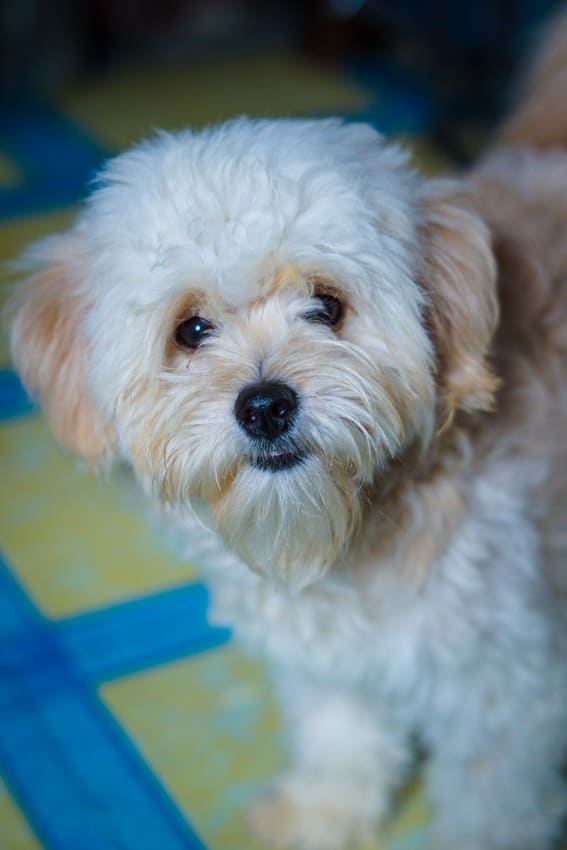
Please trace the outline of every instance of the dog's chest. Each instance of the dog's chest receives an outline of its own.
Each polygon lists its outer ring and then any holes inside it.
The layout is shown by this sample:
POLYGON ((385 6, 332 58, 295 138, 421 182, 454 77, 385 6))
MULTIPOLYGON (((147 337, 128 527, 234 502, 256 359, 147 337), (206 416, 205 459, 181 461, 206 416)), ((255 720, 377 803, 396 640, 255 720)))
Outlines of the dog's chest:
POLYGON ((340 577, 329 576, 298 594, 289 594, 252 572, 224 548, 217 537, 196 526, 191 527, 190 542, 185 525, 181 537, 184 554, 201 564, 213 595, 209 615, 211 622, 233 628, 237 638, 249 652, 266 658, 271 666, 283 667, 333 686, 370 688, 403 707, 414 704, 416 713, 436 679, 439 647, 446 639, 438 633, 450 631, 443 625, 439 627, 439 605, 448 616, 455 603, 449 599, 437 600, 438 593, 423 593, 391 564, 374 564, 371 573, 375 578, 362 587, 343 573, 340 577))
POLYGON ((212 581, 213 597, 211 616, 215 621, 232 626, 237 636, 251 652, 267 657, 270 662, 336 686, 359 686, 375 688, 392 698, 407 700, 408 692, 416 690, 416 675, 426 667, 424 636, 425 613, 420 603, 404 594, 402 587, 393 580, 385 581, 365 597, 346 581, 326 580, 298 595, 288 595, 255 576, 243 572, 237 581, 224 575, 221 581, 212 581))

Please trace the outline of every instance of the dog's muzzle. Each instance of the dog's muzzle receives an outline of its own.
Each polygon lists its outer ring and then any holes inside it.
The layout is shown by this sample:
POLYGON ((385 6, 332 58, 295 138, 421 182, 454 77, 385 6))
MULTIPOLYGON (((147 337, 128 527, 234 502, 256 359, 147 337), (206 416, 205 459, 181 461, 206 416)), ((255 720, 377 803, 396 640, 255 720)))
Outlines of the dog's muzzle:
POLYGON ((288 469, 298 464, 304 459, 305 453, 298 450, 290 450, 289 440, 284 447, 283 439, 289 432, 296 418, 299 402, 296 392, 288 385, 278 382, 260 382, 243 387, 237 398, 234 409, 235 418, 243 431, 254 440, 254 447, 251 456, 251 463, 262 470, 276 471, 288 469))

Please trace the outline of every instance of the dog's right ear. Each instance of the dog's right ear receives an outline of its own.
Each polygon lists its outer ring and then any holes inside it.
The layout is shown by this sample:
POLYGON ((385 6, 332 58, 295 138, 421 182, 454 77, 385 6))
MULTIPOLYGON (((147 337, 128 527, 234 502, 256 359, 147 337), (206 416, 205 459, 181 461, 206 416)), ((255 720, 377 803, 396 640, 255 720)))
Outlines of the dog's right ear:
POLYGON ((112 452, 113 437, 111 427, 103 421, 93 402, 88 385, 89 353, 83 326, 88 304, 81 288, 80 260, 77 240, 73 234, 49 238, 33 247, 24 256, 21 265, 29 275, 16 285, 14 292, 6 307, 6 316, 9 328, 12 359, 23 383, 31 396, 38 399, 56 438, 65 449, 98 466, 108 461, 112 452))
POLYGON ((466 188, 453 181, 429 180, 422 201, 422 243, 425 265, 421 283, 426 294, 428 323, 438 357, 438 382, 446 421, 450 421, 456 410, 479 411, 491 409, 498 382, 489 362, 489 350, 498 320, 498 307, 496 285, 496 264, 492 249, 490 230, 472 206, 466 188))

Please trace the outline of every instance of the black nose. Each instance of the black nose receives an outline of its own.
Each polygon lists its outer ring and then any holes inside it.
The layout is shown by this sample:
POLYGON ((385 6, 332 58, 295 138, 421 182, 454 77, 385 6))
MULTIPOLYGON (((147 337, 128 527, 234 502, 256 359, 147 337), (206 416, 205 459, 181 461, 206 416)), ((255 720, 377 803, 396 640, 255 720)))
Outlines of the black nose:
POLYGON ((289 386, 276 382, 263 382, 247 386, 238 395, 234 409, 236 418, 240 426, 252 437, 274 440, 288 430, 294 420, 298 405, 297 395, 289 386))

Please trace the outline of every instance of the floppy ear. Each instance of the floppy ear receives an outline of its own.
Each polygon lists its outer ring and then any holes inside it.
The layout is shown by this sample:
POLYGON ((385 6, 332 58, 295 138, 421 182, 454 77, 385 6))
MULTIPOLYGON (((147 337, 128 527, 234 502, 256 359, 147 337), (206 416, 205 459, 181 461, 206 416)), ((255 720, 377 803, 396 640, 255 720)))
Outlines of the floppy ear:
POLYGON ((64 448, 96 465, 109 458, 112 445, 111 429, 105 425, 90 396, 87 379, 87 347, 82 327, 87 305, 79 287, 75 241, 73 236, 56 236, 37 244, 25 255, 21 265, 33 268, 30 275, 18 284, 6 308, 13 362, 28 392, 38 399, 56 438, 64 448))
POLYGON ((423 200, 422 242, 425 262, 421 283, 427 295, 429 328, 437 351, 438 363, 438 382, 448 422, 459 409, 471 412, 490 409, 498 382, 488 363, 489 348, 498 322, 498 307, 496 281, 496 266, 488 227, 467 200, 466 193, 454 181, 432 180, 427 186, 423 200))

